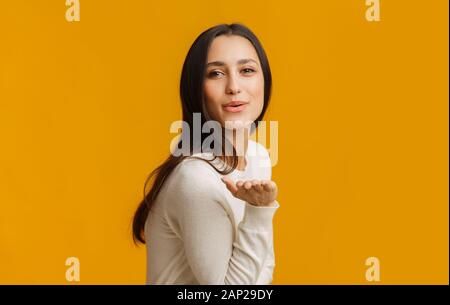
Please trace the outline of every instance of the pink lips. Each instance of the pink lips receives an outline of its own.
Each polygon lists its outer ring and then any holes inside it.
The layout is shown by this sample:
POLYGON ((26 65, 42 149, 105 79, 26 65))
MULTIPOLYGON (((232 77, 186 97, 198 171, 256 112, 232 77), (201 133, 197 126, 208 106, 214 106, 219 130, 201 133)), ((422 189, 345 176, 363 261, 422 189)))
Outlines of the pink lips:
POLYGON ((225 111, 232 112, 239 112, 245 109, 248 103, 247 102, 237 101, 232 101, 224 105, 223 106, 225 110, 225 111))

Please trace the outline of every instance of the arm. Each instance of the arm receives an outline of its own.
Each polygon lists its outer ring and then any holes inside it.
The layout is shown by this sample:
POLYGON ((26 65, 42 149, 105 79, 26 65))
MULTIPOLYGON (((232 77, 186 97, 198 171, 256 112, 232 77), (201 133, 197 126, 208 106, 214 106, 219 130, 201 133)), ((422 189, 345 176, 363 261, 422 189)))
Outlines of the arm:
POLYGON ((172 190, 168 197, 168 215, 177 224, 179 235, 183 241, 187 260, 195 276, 200 284, 256 284, 271 250, 272 222, 273 215, 278 207, 257 207, 246 203, 243 221, 239 222, 236 239, 233 243, 234 228, 229 213, 229 208, 225 199, 219 176, 210 168, 199 166, 188 166, 184 164, 184 168, 180 168, 171 186, 172 190))
POLYGON ((264 263, 264 266, 262 271, 258 280, 258 284, 265 285, 270 285, 272 284, 274 268, 275 266, 275 258, 273 246, 273 242, 271 245, 271 250, 269 253, 269 255, 264 263))
MULTIPOLYGON (((259 284, 267 285, 271 285, 273 280, 273 274, 275 266, 275 258, 273 241, 273 237, 272 235, 271 244, 271 249, 269 256, 266 261, 262 272, 258 281, 259 284)), ((259 161, 258 165, 264 168, 264 174, 263 178, 266 179, 271 180, 272 174, 272 167, 270 157, 268 152, 266 148, 261 144, 257 143, 258 154, 262 157, 259 161)))

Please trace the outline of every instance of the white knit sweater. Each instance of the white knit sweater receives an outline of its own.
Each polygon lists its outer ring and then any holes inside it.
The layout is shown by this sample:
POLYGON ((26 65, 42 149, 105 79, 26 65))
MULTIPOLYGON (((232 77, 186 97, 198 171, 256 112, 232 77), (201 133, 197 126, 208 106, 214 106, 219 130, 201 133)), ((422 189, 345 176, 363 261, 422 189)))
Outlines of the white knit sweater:
MULTIPOLYGON (((258 207, 233 197, 221 180, 222 176, 203 160, 187 159, 176 167, 164 184, 149 214, 145 227, 147 254, 147 284, 271 284, 275 260, 273 245, 273 234, 272 219, 279 206, 278 201, 274 207, 258 207)), ((257 179, 271 180, 271 166, 268 152, 263 146, 256 142, 249 140, 246 156, 247 165, 244 171, 236 170, 227 175, 232 181, 257 179)), ((212 163, 218 168, 225 164, 217 157, 212 163)), ((212 153, 195 154, 205 159, 212 159, 212 153)))

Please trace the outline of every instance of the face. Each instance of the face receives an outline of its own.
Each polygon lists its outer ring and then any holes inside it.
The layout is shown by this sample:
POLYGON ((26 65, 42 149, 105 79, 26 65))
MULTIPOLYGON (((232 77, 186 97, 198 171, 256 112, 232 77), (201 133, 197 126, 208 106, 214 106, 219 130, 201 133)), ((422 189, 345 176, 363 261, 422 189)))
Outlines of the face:
POLYGON ((218 121, 223 127, 236 126, 241 126, 240 123, 248 124, 256 120, 261 113, 264 103, 264 81, 263 74, 258 56, 255 49, 249 40, 243 37, 234 35, 230 36, 221 35, 215 38, 210 47, 207 57, 207 63, 204 80, 204 92, 206 108, 212 119, 218 121), (232 125, 226 125, 227 120, 232 125))

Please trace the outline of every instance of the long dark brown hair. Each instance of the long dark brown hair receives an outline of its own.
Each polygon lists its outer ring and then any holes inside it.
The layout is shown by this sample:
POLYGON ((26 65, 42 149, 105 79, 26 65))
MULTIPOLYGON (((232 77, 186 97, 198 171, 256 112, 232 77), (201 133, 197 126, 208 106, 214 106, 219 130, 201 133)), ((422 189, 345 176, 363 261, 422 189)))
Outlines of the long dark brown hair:
MULTIPOLYGON (((235 35, 243 37, 249 40, 252 44, 257 52, 263 73, 264 81, 264 104, 261 113, 254 123, 255 129, 258 125, 258 121, 262 120, 268 106, 271 94, 272 81, 269 63, 265 52, 259 40, 250 29, 243 25, 238 23, 231 24, 221 24, 208 29, 199 35, 190 48, 184 62, 181 75, 180 84, 180 95, 182 106, 182 111, 183 121, 189 124, 189 132, 183 129, 182 134, 191 138, 189 143, 193 143, 193 113, 201 113, 201 126, 211 119, 206 110, 204 101, 203 86, 207 55, 210 45, 215 38, 221 35, 235 35), (191 134, 186 135, 186 131, 191 134)), ((132 227, 133 240, 136 244, 140 243, 145 244, 144 227, 152 205, 156 199, 164 183, 174 169, 179 164, 186 158, 192 158, 193 148, 191 147, 189 156, 184 155, 180 156, 175 156, 171 154, 163 163, 150 173, 144 184, 144 197, 142 201, 139 205, 134 215, 132 227), (153 177, 154 181, 148 193, 146 193, 147 186, 153 177)), ((237 168, 238 160, 235 150, 233 146, 233 155, 225 158, 225 163, 229 166, 222 170, 218 169, 208 161, 215 160, 205 160, 218 172, 225 175, 237 168)), ((201 144, 208 134, 201 133, 201 144)), ((178 147, 182 147, 183 135, 178 143, 178 147)), ((224 132, 222 132, 222 140, 227 141, 224 137, 224 132)))

